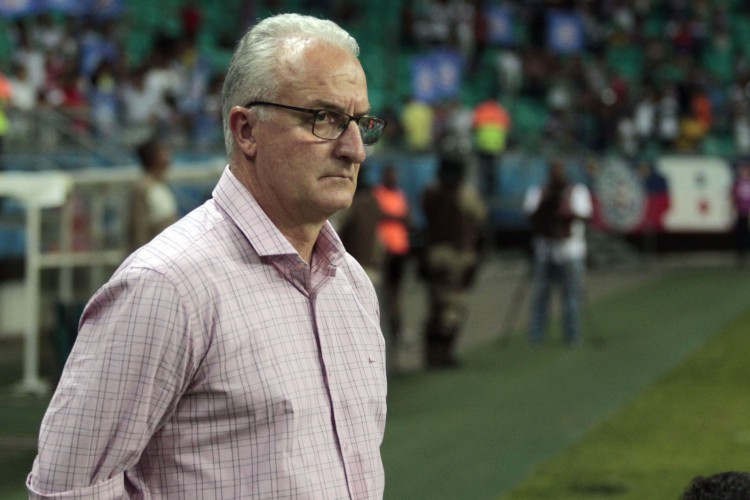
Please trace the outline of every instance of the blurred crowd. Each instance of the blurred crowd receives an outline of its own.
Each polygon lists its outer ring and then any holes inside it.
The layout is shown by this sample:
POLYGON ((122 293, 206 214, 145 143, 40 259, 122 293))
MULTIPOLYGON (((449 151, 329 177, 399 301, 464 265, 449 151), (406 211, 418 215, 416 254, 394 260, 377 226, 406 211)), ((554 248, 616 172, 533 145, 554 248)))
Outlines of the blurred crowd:
MULTIPOLYGON (((665 151, 706 152, 706 141, 720 139, 739 155, 750 155, 750 35, 750 8, 747 3, 733 0, 589 0, 541 0, 521 2, 493 0, 404 0, 397 15, 401 58, 439 48, 453 48, 464 58, 462 81, 468 86, 490 73, 492 82, 489 92, 463 92, 439 102, 416 102, 411 95, 390 95, 379 111, 389 121, 385 146, 429 151, 446 134, 470 140, 471 112, 482 101, 494 97, 514 113, 520 101, 537 113, 539 138, 570 144, 598 153, 615 152, 633 158, 665 151), (582 50, 563 53, 549 48, 548 27, 550 12, 574 13, 582 26, 585 44, 582 50), (500 41, 492 37, 490 8, 511 23, 512 35, 500 41)), ((8 103, 11 109, 28 112, 41 107, 62 110, 82 132, 134 145, 157 130, 176 144, 211 147, 220 144, 219 92, 223 75, 212 67, 198 41, 202 29, 205 3, 187 0, 181 4, 177 34, 157 33, 145 57, 135 60, 125 46, 124 30, 139 29, 116 17, 105 22, 48 14, 6 21, 12 48, 10 63, 2 70, 10 90, 8 103)), ((328 14, 347 28, 363 23, 364 10, 342 1, 302 1, 308 11, 328 14)), ((244 2, 242 18, 290 8, 291 1, 244 2)), ((523 138, 526 128, 511 136, 513 140, 523 138)), ((362 48, 386 41, 366 40, 362 48)))
POLYGON ((126 48, 123 31, 127 20, 117 18, 104 21, 47 13, 18 19, 9 24, 12 55, 5 77, 10 87, 8 103, 10 111, 19 111, 11 125, 18 136, 32 125, 22 119, 41 109, 55 109, 67 116, 76 132, 132 146, 155 134, 168 138, 175 144, 188 143, 209 146, 221 141, 220 118, 220 99, 221 75, 215 73, 199 49, 197 37, 201 22, 201 11, 195 3, 189 3, 181 10, 181 26, 179 35, 157 34, 145 57, 135 62, 126 48))
MULTIPOLYGON (((414 0, 407 2, 402 13, 402 45, 422 51, 444 46, 459 50, 466 60, 464 80, 468 84, 489 70, 494 74, 492 94, 513 110, 518 102, 530 103, 539 115, 539 135, 544 139, 577 146, 598 153, 616 152, 630 158, 667 152, 706 152, 708 139, 719 139, 738 155, 750 154, 750 46, 747 35, 750 8, 746 2, 707 0, 625 1, 621 0, 500 2, 461 0, 414 0), (555 12, 574 14, 582 29, 584 42, 583 50, 561 53, 550 46, 548 17, 555 12), (503 19, 511 21, 513 33, 503 43, 490 41, 488 8, 500 9, 503 19)), ((430 104, 434 118, 435 139, 439 139, 445 125, 465 123, 459 115, 487 95, 430 104)))

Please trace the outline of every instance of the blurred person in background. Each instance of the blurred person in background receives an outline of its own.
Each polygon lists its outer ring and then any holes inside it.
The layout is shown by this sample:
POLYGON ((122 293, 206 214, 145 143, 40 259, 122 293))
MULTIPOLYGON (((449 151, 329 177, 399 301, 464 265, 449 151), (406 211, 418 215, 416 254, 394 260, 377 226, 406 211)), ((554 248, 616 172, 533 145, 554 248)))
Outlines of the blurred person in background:
POLYGON ((465 182, 467 163, 466 155, 455 151, 444 151, 440 157, 436 182, 426 187, 422 197, 422 206, 426 221, 426 238, 422 273, 427 282, 429 298, 429 309, 424 331, 426 364, 429 369, 454 367, 459 364, 455 354, 456 341, 465 322, 468 311, 467 303, 469 290, 478 264, 478 245, 482 225, 486 217, 486 206, 480 196, 469 183, 465 182))
MULTIPOLYGON (((510 114, 502 104, 493 98, 488 98, 476 105, 472 111, 471 128, 473 137, 472 144, 477 160, 479 189, 488 210, 492 211, 496 208, 502 192, 500 169, 503 155, 508 145, 508 138, 512 124, 510 114)), ((484 260, 493 251, 495 243, 494 229, 487 217, 486 224, 482 229, 480 236, 480 259, 484 260)))
POLYGON ((37 458, 26 483, 32 498, 329 498, 380 499, 384 490, 384 473, 380 452, 386 416, 386 372, 377 296, 363 268, 345 250, 327 218, 350 205, 367 146, 378 142, 386 123, 372 116, 357 41, 333 22, 289 13, 262 20, 244 35, 234 52, 223 87, 223 125, 229 163, 213 192, 213 197, 131 255, 92 298, 81 316, 78 337, 41 426, 37 458))
POLYGON ((429 104, 420 100, 416 97, 412 97, 403 105, 400 120, 403 128, 405 145, 411 152, 428 152, 434 143, 434 129, 435 113, 433 107, 429 104))
POLYGON ((120 85, 117 72, 109 61, 103 61, 92 73, 88 87, 88 99, 91 105, 91 118, 98 138, 105 140, 115 138, 118 131, 119 111, 120 101, 119 97, 120 85))
POLYGON ((12 65, 12 70, 8 78, 11 89, 10 102, 10 106, 23 113, 29 113, 36 108, 38 101, 37 91, 30 79, 28 72, 27 67, 17 63, 12 65))
POLYGON ((438 139, 440 148, 445 147, 456 147, 468 151, 472 150, 474 138, 474 131, 473 127, 474 111, 472 107, 465 105, 459 98, 453 98, 445 101, 441 107, 442 111, 441 115, 436 121, 437 128, 436 135, 438 139), (448 145, 443 144, 447 139, 448 145))
POLYGON ((531 318, 529 337, 533 344, 543 343, 548 317, 551 288, 559 284, 562 292, 565 342, 569 346, 575 346, 580 340, 580 313, 585 275, 586 246, 585 231, 586 220, 592 216, 593 208, 590 192, 585 185, 572 183, 568 180, 565 165, 559 160, 553 160, 549 166, 547 183, 543 186, 533 185, 527 190, 523 202, 523 209, 530 219, 532 227, 533 261, 533 289, 531 318))
POLYGON ((24 67, 35 93, 39 94, 43 91, 47 78, 46 74, 47 56, 37 45, 33 43, 27 27, 23 24, 19 24, 18 38, 13 51, 13 62, 24 67))
POLYGON ((516 49, 509 48, 505 48, 499 52, 495 58, 495 73, 500 94, 504 97, 511 98, 516 98, 523 86, 523 60, 516 49))
POLYGON ((23 138, 30 143, 34 140, 39 138, 32 134, 33 112, 37 108, 38 98, 37 92, 29 77, 27 67, 20 64, 16 63, 12 65, 12 70, 8 78, 10 96, 7 104, 9 127, 8 134, 18 138, 23 138))
POLYGON ((346 210, 339 212, 340 216, 336 217, 335 226, 341 240, 348 253, 354 257, 365 270, 376 289, 379 290, 382 284, 383 266, 385 251, 383 244, 378 234, 378 227, 383 217, 383 213, 375 196, 373 187, 363 174, 363 168, 361 168, 351 206, 346 210))
POLYGON ((501 103, 493 99, 486 99, 475 107, 472 125, 474 132, 474 146, 479 160, 480 176, 481 183, 480 188, 486 204, 490 204, 494 196, 501 191, 497 181, 499 177, 498 175, 499 163, 507 145, 507 139, 511 125, 510 115, 501 103))
POLYGON ((657 113, 655 97, 655 91, 653 86, 648 85, 641 89, 639 94, 633 105, 633 121, 635 129, 635 135, 638 142, 638 152, 650 149, 650 145, 654 142, 654 135, 656 124, 657 113))
POLYGON ((679 136, 680 128, 680 111, 676 88, 674 84, 667 84, 662 90, 657 102, 657 136, 661 146, 665 150, 670 150, 674 147, 679 136))
POLYGON ((398 344, 402 339, 401 289, 410 250, 410 208, 405 192, 399 187, 397 168, 395 164, 387 164, 383 169, 381 182, 375 186, 373 193, 380 209, 382 216, 378 226, 378 234, 385 250, 383 265, 383 285, 384 311, 390 337, 394 346, 398 344))
POLYGON ((732 186, 731 197, 735 211, 735 224, 734 228, 735 248, 739 263, 744 263, 747 252, 750 247, 750 163, 742 162, 737 166, 735 179, 732 186))
POLYGON ((143 174, 134 186, 130 217, 130 251, 135 250, 148 242, 178 219, 178 208, 175 196, 167 182, 166 177, 171 164, 171 153, 169 147, 157 138, 153 138, 140 145, 137 149, 137 153, 143 174))
POLYGON ((146 66, 139 66, 130 73, 123 85, 121 96, 122 113, 124 118, 123 141, 127 143, 140 143, 152 135, 157 128, 157 124, 166 119, 169 111, 158 93, 146 87, 145 80, 146 66))

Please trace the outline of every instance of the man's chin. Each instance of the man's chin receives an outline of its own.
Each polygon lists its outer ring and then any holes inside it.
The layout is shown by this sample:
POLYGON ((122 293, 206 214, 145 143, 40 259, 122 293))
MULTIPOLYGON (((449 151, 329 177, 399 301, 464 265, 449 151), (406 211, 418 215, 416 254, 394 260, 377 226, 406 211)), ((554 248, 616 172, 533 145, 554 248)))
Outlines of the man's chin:
POLYGON ((317 197, 307 199, 307 204, 310 214, 315 213, 321 214, 329 216, 335 213, 346 209, 351 206, 353 199, 353 195, 346 191, 339 190, 333 191, 329 190, 325 194, 321 193, 317 197))
POLYGON ((347 201, 343 201, 339 203, 332 204, 332 210, 335 212, 333 213, 348 209, 351 205, 352 204, 352 200, 351 198, 347 201))

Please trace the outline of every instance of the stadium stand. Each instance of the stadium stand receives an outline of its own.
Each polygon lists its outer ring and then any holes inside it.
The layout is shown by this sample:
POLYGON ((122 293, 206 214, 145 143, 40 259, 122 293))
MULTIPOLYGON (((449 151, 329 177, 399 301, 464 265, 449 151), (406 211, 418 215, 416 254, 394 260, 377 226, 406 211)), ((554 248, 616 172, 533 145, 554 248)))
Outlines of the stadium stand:
MULTIPOLYGON (((121 0, 122 11, 103 20, 58 12, 0 16, 0 71, 14 86, 23 87, 22 66, 37 79, 31 108, 11 99, 5 109, 12 125, 2 140, 0 169, 24 172, 133 168, 133 144, 156 131, 172 143, 177 168, 221 160, 223 149, 218 113, 221 78, 236 38, 254 20, 275 12, 293 11, 328 16, 349 29, 360 42, 374 112, 389 116, 389 133, 368 160, 372 177, 390 160, 402 165, 411 204, 417 207, 420 193, 434 171, 434 153, 409 151, 401 136, 399 118, 405 101, 417 95, 435 108, 435 130, 453 130, 451 121, 486 98, 495 97, 508 109, 512 120, 507 152, 497 165, 503 182, 491 201, 493 225, 511 234, 504 242, 522 241, 526 225, 519 208, 522 189, 539 178, 550 155, 563 156, 577 177, 594 183, 588 163, 613 160, 634 171, 643 161, 657 163, 662 154, 711 155, 730 165, 750 152, 750 97, 745 89, 750 79, 750 7, 743 1, 657 2, 504 2, 497 0, 385 0, 378 2, 327 0, 227 0, 218 8, 208 0, 121 0), (676 137, 658 136, 663 110, 671 110, 676 137), (128 102, 159 112, 144 119, 128 102), (139 78, 144 78, 156 96, 139 87, 139 78), (640 131, 639 116, 646 116, 647 130, 640 131), (665 94, 672 85, 676 94, 665 94)), ((0 206, 0 260, 23 258, 25 245, 24 207, 6 197, 0 206)), ((184 212, 206 194, 204 184, 182 195, 184 212)))

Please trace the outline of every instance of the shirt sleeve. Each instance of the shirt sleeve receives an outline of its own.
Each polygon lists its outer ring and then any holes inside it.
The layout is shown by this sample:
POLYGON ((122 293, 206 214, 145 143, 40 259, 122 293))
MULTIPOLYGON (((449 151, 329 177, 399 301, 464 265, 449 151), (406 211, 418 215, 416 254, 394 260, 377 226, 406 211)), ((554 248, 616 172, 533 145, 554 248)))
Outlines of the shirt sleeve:
POLYGON ((190 319, 182 298, 170 281, 157 272, 140 269, 126 270, 99 291, 88 304, 82 316, 77 340, 41 425, 38 455, 26 483, 32 498, 90 498, 103 499, 124 497, 124 472, 136 464, 152 436, 172 412, 189 382, 194 366, 193 343, 189 334, 190 319))
POLYGON ((584 185, 578 184, 572 188, 570 204, 572 213, 577 217, 585 219, 590 218, 593 212, 593 204, 589 190, 584 185))
POLYGON ((541 195, 542 191, 540 187, 536 186, 532 186, 527 189, 524 197, 522 205, 523 210, 527 215, 531 214, 536 211, 539 205, 541 199, 541 195))

